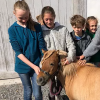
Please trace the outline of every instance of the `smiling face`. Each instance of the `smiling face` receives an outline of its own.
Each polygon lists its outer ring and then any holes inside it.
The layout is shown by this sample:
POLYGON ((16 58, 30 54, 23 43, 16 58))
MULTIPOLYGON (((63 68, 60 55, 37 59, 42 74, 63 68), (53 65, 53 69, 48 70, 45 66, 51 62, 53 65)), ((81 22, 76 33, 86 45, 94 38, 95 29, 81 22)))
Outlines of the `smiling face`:
POLYGON ((17 8, 16 9, 14 12, 14 16, 15 15, 17 19, 17 23, 22 26, 26 26, 27 24, 27 22, 29 18, 29 11, 24 10, 17 8))
POLYGON ((50 13, 45 13, 43 19, 43 20, 47 27, 51 28, 50 29, 54 28, 54 23, 55 17, 50 13))
POLYGON ((89 32, 94 34, 96 32, 97 28, 97 21, 95 20, 90 20, 89 23, 88 27, 89 31, 89 32))

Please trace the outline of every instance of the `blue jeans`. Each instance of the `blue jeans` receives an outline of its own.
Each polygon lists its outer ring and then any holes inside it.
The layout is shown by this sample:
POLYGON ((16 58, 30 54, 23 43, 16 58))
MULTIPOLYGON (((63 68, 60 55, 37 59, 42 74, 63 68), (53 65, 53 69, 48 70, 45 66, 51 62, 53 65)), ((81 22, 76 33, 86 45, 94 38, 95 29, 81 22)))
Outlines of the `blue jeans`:
POLYGON ((20 77, 23 85, 24 91, 24 100, 32 100, 32 91, 35 98, 35 100, 42 100, 42 96, 41 87, 37 85, 36 80, 37 74, 35 73, 30 72, 30 73, 23 74, 19 74, 20 77))

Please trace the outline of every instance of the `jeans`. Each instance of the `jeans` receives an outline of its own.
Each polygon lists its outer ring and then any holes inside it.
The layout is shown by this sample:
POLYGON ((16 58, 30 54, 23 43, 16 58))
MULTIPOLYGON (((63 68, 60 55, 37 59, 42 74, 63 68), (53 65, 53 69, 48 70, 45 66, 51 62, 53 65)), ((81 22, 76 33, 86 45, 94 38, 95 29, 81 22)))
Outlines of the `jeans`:
POLYGON ((35 98, 35 100, 42 100, 42 96, 41 87, 37 85, 36 80, 37 74, 35 73, 29 72, 31 73, 19 74, 19 75, 21 79, 23 85, 24 91, 24 100, 32 100, 32 91, 35 98))

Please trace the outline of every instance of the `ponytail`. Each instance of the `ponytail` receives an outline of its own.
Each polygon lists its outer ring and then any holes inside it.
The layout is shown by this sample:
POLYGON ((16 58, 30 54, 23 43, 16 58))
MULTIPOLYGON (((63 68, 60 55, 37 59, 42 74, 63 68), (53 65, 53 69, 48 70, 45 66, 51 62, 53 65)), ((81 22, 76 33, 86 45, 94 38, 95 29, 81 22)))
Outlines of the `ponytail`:
POLYGON ((24 10, 29 11, 29 19, 27 23, 29 28, 34 31, 35 31, 34 25, 35 23, 31 16, 30 10, 28 4, 24 1, 26 0, 21 0, 17 1, 14 5, 14 10, 15 12, 17 7, 18 8, 24 10))

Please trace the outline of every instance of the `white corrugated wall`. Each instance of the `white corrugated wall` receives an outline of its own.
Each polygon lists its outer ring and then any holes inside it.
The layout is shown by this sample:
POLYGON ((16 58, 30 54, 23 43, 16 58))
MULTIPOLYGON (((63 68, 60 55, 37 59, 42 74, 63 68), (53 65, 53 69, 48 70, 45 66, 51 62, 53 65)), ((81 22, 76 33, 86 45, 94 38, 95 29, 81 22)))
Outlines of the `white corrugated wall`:
MULTIPOLYGON (((16 73, 14 71, 14 53, 9 42, 8 31, 9 26, 15 21, 16 21, 15 16, 13 14, 13 6, 16 0, 0 0, 0 79, 14 78, 18 77, 16 73)), ((56 13, 56 17, 55 21, 57 21, 61 24, 65 25, 68 29, 70 31, 71 31, 70 18, 71 17, 73 16, 71 15, 77 14, 84 15, 82 16, 86 17, 86 8, 87 8, 86 6, 87 0, 26 0, 26 1, 28 4, 30 8, 33 19, 36 20, 36 16, 40 14, 41 12, 42 7, 47 6, 48 6, 48 5, 53 7, 56 13)))

